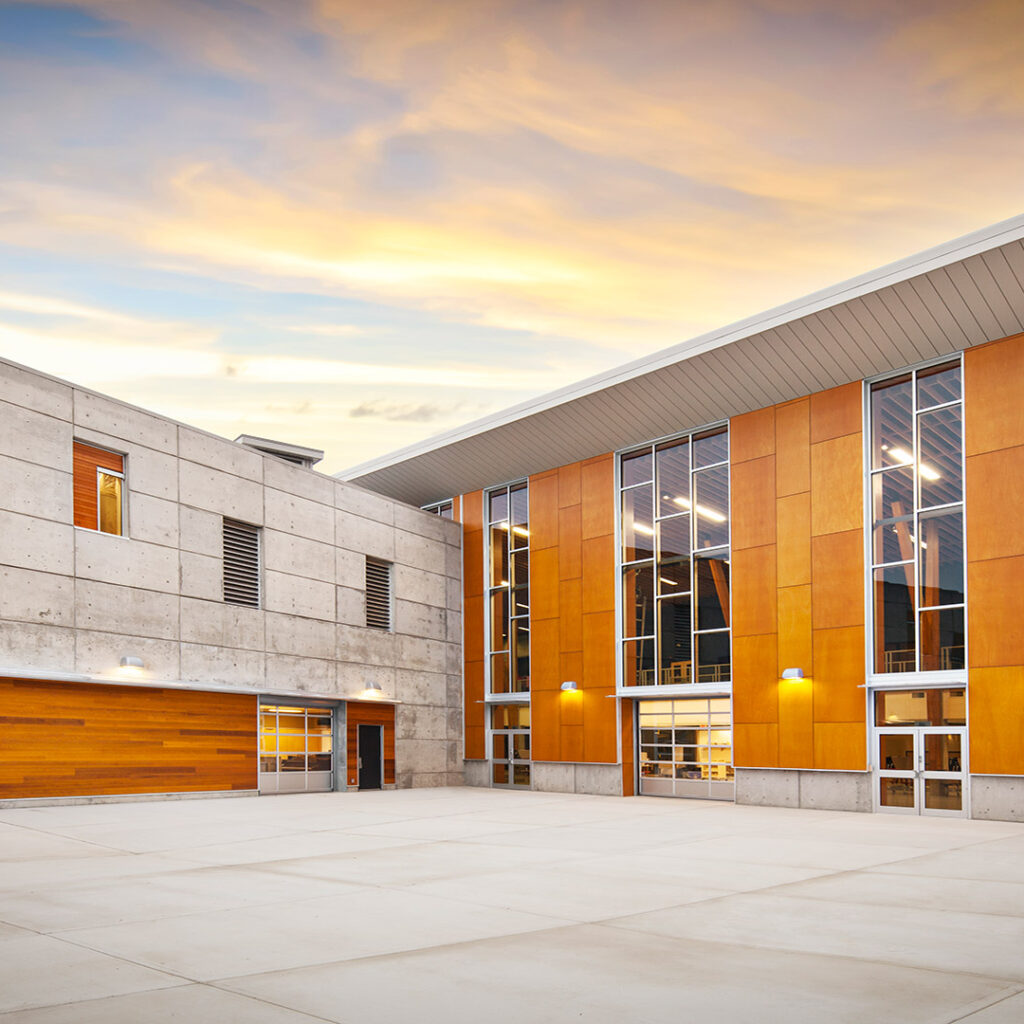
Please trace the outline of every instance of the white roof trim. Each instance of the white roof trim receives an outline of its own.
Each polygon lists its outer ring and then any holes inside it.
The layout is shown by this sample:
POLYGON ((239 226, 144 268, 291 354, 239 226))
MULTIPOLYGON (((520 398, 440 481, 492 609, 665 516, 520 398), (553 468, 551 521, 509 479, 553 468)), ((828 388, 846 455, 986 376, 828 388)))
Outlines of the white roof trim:
POLYGON ((963 260, 1007 243, 1024 239, 1024 218, 1022 214, 776 307, 540 396, 336 473, 338 479, 355 480, 493 429, 713 350, 781 325, 963 260))

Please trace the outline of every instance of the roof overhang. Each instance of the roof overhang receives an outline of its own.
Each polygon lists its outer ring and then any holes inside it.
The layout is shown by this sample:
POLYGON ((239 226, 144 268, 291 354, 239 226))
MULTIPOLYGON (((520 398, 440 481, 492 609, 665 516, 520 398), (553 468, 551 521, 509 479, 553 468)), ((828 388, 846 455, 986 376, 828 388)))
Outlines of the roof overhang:
POLYGON ((1024 214, 661 351, 338 473, 338 477, 411 504, 421 505, 611 451, 878 374, 1024 331, 1024 214))

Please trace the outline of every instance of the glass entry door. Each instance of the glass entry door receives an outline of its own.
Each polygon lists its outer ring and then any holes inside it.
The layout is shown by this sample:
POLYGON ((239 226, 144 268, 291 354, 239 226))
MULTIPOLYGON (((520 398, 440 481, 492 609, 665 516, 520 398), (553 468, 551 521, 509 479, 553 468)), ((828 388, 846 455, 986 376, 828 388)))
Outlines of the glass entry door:
POLYGON ((966 816, 966 728, 920 727, 911 729, 881 728, 876 730, 877 781, 875 809, 887 812, 957 816, 966 816))
POLYGON ((963 817, 968 815, 966 690, 951 688, 933 688, 917 690, 881 690, 874 693, 874 809, 882 812, 954 816, 963 817))

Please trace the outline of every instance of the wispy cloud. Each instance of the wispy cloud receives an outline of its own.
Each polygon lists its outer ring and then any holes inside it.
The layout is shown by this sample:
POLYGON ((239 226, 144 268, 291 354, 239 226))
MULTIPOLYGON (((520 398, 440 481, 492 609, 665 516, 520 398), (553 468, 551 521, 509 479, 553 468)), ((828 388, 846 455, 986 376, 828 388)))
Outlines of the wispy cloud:
POLYGON ((350 410, 350 417, 356 419, 378 419, 402 423, 433 423, 443 418, 451 418, 455 413, 465 412, 466 407, 463 402, 445 406, 433 403, 411 404, 399 404, 385 400, 364 401, 350 410))

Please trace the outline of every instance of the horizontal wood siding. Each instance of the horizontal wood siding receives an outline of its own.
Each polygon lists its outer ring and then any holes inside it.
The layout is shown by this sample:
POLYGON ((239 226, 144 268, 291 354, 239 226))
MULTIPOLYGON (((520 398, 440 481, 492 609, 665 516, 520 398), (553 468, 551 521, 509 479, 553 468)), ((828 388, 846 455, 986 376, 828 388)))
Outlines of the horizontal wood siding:
POLYGON ((358 780, 358 725, 383 725, 383 781, 385 785, 395 784, 396 761, 395 756, 395 706, 391 704, 349 701, 347 705, 346 715, 347 751, 347 771, 350 785, 357 784, 351 780, 358 780))
POLYGON ((1 799, 127 794, 249 790, 257 788, 257 697, 249 695, 90 684, 77 684, 0 678, 0 795, 1 799))
POLYGON ((123 456, 75 441, 73 448, 73 491, 74 525, 96 530, 98 524, 97 493, 97 468, 104 468, 120 473, 124 472, 124 460, 123 456))

